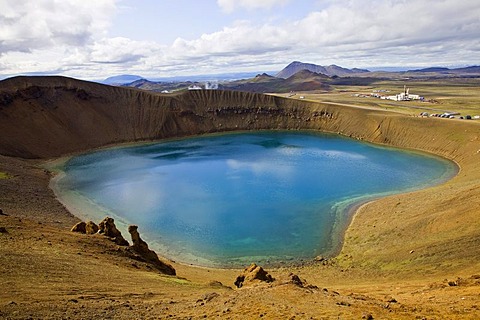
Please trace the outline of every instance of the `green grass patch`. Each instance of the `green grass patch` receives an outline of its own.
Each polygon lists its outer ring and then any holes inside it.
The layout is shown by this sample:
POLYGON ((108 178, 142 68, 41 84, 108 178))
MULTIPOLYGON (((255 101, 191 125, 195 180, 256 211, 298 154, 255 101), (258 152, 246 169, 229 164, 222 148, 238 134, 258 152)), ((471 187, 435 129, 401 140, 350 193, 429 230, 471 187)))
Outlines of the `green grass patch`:
POLYGON ((0 170, 0 179, 9 179, 10 177, 10 175, 6 174, 8 173, 2 172, 0 170))

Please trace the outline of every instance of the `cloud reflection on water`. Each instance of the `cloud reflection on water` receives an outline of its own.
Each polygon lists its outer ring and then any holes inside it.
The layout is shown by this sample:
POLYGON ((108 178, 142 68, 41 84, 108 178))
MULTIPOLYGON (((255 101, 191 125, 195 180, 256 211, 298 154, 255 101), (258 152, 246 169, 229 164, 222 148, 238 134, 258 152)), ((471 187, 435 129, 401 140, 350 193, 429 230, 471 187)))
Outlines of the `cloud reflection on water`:
POLYGON ((80 191, 132 223, 139 224, 152 240, 168 244, 168 251, 185 256, 197 255, 213 260, 232 261, 240 257, 266 255, 308 257, 320 254, 331 246, 332 226, 336 218, 331 209, 336 202, 350 197, 408 188, 435 178, 446 170, 445 164, 431 159, 389 149, 374 147, 338 137, 285 133, 260 133, 191 139, 133 148, 108 150, 74 158, 66 172, 71 178, 64 187, 80 191))

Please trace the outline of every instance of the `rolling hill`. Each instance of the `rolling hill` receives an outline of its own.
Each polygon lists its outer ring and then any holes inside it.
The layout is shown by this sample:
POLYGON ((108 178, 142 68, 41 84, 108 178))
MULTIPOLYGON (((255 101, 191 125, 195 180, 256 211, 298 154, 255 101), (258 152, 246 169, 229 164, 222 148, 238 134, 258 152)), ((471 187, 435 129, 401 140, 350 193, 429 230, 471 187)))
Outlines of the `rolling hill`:
MULTIPOLYGON (((294 91, 306 91, 319 90, 326 91, 330 90, 329 84, 333 79, 325 75, 313 72, 304 69, 286 79, 272 76, 265 73, 259 74, 252 78, 234 81, 219 83, 219 89, 226 90, 262 93, 284 93, 294 91)), ((144 79, 140 79, 131 83, 126 84, 122 86, 136 88, 144 90, 159 92, 165 91, 178 91, 187 90, 189 86, 194 85, 204 87, 204 83, 198 82, 155 82, 144 79)))
POLYGON ((255 78, 222 84, 222 88, 230 90, 266 93, 284 93, 294 91, 304 91, 321 90, 326 91, 330 90, 329 82, 331 81, 331 78, 322 74, 317 73, 306 70, 302 70, 286 79, 285 79, 264 74, 257 75, 255 78))
POLYGON ((120 75, 116 76, 113 76, 109 77, 102 81, 100 82, 104 84, 115 85, 120 85, 133 82, 144 78, 140 77, 142 76, 134 75, 120 75))

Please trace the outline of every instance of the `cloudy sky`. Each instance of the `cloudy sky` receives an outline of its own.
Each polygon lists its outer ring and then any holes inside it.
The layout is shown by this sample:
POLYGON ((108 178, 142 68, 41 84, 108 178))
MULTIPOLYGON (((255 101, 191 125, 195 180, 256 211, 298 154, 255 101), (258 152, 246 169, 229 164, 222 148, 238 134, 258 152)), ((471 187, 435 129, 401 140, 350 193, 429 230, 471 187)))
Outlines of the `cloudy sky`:
POLYGON ((480 0, 156 0, 0 0, 0 78, 21 74, 58 74, 86 79, 100 79, 119 74, 134 74, 152 78, 167 76, 266 71, 279 70, 293 60, 324 65, 335 64, 342 66, 367 68, 391 66, 460 66, 480 64, 480 0))

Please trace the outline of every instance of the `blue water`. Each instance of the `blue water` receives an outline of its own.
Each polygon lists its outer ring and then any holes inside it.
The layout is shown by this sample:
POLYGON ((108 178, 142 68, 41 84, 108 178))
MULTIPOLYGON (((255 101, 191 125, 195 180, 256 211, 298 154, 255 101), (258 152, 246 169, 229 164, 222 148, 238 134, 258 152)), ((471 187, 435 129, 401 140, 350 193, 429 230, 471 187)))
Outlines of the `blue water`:
MULTIPOLYGON (((262 132, 203 137, 153 144, 105 150, 74 157, 64 165, 65 177, 58 182, 58 189, 64 192, 73 192, 127 222, 139 225, 139 230, 158 253, 182 262, 213 266, 237 266, 252 262, 271 263, 283 261, 297 261, 331 253, 338 248, 342 233, 350 218, 345 209, 348 204, 386 194, 419 188, 438 183, 450 177, 455 169, 454 165, 437 157, 376 146, 333 135, 304 133, 262 132)), ((102 212, 92 219, 99 220, 106 214, 102 212)))

